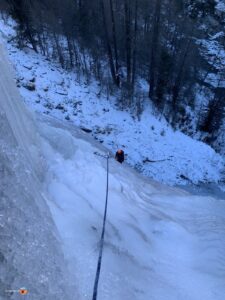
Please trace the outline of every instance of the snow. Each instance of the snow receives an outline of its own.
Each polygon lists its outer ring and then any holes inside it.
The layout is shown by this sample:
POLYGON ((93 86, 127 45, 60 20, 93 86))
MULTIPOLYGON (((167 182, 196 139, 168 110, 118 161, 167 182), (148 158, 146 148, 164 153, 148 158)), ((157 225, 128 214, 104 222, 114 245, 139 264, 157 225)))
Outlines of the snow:
MULTIPOLYGON (((0 46, 0 68, 5 71, 0 73, 1 141, 0 161, 1 179, 1 209, 4 213, 1 225, 3 229, 2 233, 11 237, 3 241, 0 246, 3 264, 0 274, 1 285, 0 296, 3 300, 5 287, 15 289, 25 286, 30 291, 28 299, 82 299, 91 299, 98 254, 98 244, 100 237, 104 207, 106 174, 106 161, 94 154, 95 150, 105 154, 108 149, 74 126, 74 122, 59 121, 54 117, 31 113, 23 104, 12 78, 9 64, 0 46)), ((106 235, 99 289, 98 300, 114 299, 119 300, 166 300, 223 300, 225 292, 224 279, 225 273, 224 238, 225 220, 225 201, 207 197, 192 196, 181 190, 163 185, 143 176, 126 164, 120 165, 111 157, 109 180, 109 202, 106 235)), ((216 159, 215 164, 220 160, 210 148, 186 138, 193 143, 188 145, 195 147, 210 160, 216 159)), ((171 136, 179 141, 181 149, 177 155, 195 155, 194 147, 189 153, 184 153, 185 136, 171 131, 171 136)), ((128 114, 114 110, 108 106, 116 115, 124 117, 134 126, 128 114)), ((155 131, 162 130, 161 123, 154 120, 155 131)), ((197 167, 203 164, 191 159, 190 166, 194 161, 197 167)), ((29 93, 31 101, 35 93, 29 93)), ((11 298, 18 299, 18 295, 14 294, 11 298)), ((214 176, 216 167, 212 167, 214 176)), ((102 121, 107 116, 99 117, 102 121)), ((125 136, 125 130, 120 129, 125 136)), ((39 110, 44 109, 40 104, 39 110)))
POLYGON ((211 64, 217 71, 221 71, 223 70, 225 65, 224 62, 225 55, 225 51, 222 45, 219 41, 215 40, 221 37, 221 33, 219 33, 212 36, 209 40, 201 39, 203 40, 199 40, 203 49, 203 54, 207 59, 209 64, 211 64))
POLYGON ((224 88, 225 86, 224 72, 225 66, 224 60, 225 58, 225 50, 222 41, 224 37, 224 33, 222 32, 218 32, 206 39, 201 39, 196 42, 200 45, 201 45, 201 53, 208 63, 212 68, 212 72, 209 72, 209 73, 205 79, 205 82, 209 84, 213 87, 215 88, 219 87, 220 88, 224 88))
MULTIPOLYGON (((167 299, 176 300, 223 299, 225 290, 223 279, 225 271, 225 261, 223 250, 225 245, 224 232, 225 221, 224 210, 225 202, 211 198, 193 196, 183 191, 164 186, 156 182, 150 181, 137 173, 128 166, 118 164, 114 159, 110 159, 109 192, 109 202, 105 244, 101 276, 99 286, 98 300, 116 299, 121 300, 135 299, 139 300, 152 299, 162 300, 167 299)), ((52 200, 48 202, 62 240, 64 252, 69 265, 71 274, 76 282, 79 291, 80 299, 91 299, 98 254, 98 243, 100 238, 104 206, 106 178, 106 161, 93 153, 96 151, 105 154, 107 150, 73 127, 49 117, 40 117, 39 131, 44 140, 45 157, 49 167, 47 183, 49 194, 52 200)))
MULTIPOLYGON (((153 110, 148 101, 143 102, 144 111, 138 120, 137 116, 129 111, 121 111, 118 107, 119 100, 114 96, 107 95, 93 78, 88 86, 84 78, 79 78, 72 72, 67 72, 38 54, 29 49, 19 50, 11 43, 6 43, 10 59, 16 70, 16 81, 25 103, 35 111, 50 115, 57 119, 64 120, 74 125, 92 130, 91 135, 114 153, 119 148, 123 148, 127 156, 126 160, 128 164, 142 172, 146 176, 170 185, 207 182, 218 182, 221 178, 221 173, 224 167, 224 159, 210 147, 187 136, 182 133, 171 128, 163 117, 159 118, 154 115, 153 110), (30 80, 34 81, 35 91, 29 91, 30 80), (152 160, 165 160, 155 163, 143 162, 147 159, 152 160)), ((3 40, 5 44, 7 38, 14 35, 12 27, 1 21, 0 27, 5 36, 3 40)))
POLYGON ((223 13, 225 12, 225 4, 224 0, 216 0, 217 3, 216 8, 217 10, 223 13))

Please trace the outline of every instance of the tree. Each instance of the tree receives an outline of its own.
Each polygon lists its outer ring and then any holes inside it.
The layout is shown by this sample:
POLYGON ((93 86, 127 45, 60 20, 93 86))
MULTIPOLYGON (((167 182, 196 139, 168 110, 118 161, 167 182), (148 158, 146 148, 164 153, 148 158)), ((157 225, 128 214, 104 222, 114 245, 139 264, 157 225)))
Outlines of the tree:
POLYGON ((9 9, 12 16, 18 23, 18 28, 19 44, 21 47, 24 42, 24 39, 28 41, 32 45, 33 49, 37 52, 37 51, 36 31, 33 25, 32 18, 32 0, 7 0, 7 1, 9 5, 9 9))
POLYGON ((153 20, 153 26, 152 41, 150 59, 149 79, 149 96, 154 102, 155 98, 155 91, 156 87, 155 84, 156 80, 157 62, 159 47, 159 42, 160 26, 161 12, 162 4, 162 0, 155 0, 155 4, 153 20))

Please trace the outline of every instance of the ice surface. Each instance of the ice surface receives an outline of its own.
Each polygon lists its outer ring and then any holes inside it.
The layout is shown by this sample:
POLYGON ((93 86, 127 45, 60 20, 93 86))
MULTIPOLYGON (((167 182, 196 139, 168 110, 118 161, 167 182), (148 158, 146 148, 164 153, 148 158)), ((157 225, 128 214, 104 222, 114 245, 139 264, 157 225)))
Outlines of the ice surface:
MULTIPOLYGON (((99 300, 115 299, 120 300, 136 299, 141 300, 151 299, 164 300, 200 300, 224 299, 225 288, 224 284, 225 266, 224 248, 225 244, 224 232, 225 226, 225 202, 207 197, 192 196, 183 191, 167 187, 155 182, 150 181, 139 175, 126 165, 120 165, 111 158, 110 167, 109 210, 106 231, 106 237, 99 288, 99 300)), ((69 263, 71 274, 76 282, 79 291, 80 299, 91 299, 98 253, 98 246, 101 230, 104 207, 106 176, 106 162, 92 153, 96 151, 105 151, 79 131, 51 118, 41 122, 39 131, 45 140, 45 155, 49 164, 48 183, 49 193, 53 199, 48 203, 62 239, 65 256, 69 263), (58 140, 57 151, 54 142, 58 140)))
POLYGON ((46 170, 44 166, 44 161, 39 150, 40 139, 37 133, 35 124, 32 118, 32 113, 27 111, 18 95, 13 78, 11 67, 8 63, 1 44, 0 44, 0 158, 0 195, 1 199, 0 206, 0 262, 1 266, 0 270, 0 299, 18 299, 19 295, 15 292, 10 298, 10 293, 6 292, 8 290, 16 290, 25 286, 29 291, 29 299, 35 300, 46 299, 75 299, 67 294, 70 288, 67 282, 65 290, 65 283, 67 280, 65 263, 62 251, 58 240, 59 238, 44 197, 45 190, 43 186, 44 174, 46 170))

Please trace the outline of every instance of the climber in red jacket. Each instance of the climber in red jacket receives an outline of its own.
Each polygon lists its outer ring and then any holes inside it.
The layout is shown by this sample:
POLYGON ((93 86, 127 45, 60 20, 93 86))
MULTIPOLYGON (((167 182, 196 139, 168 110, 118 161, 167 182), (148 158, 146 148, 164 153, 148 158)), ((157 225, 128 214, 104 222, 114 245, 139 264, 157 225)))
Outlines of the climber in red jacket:
POLYGON ((115 158, 119 163, 123 163, 124 161, 124 151, 120 149, 116 152, 115 158))

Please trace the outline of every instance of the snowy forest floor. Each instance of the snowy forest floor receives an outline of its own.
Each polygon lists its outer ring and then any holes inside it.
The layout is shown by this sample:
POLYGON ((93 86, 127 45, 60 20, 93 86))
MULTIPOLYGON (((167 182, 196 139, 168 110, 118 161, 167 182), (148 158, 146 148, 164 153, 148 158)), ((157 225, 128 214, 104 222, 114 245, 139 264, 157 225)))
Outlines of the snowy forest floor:
POLYGON ((78 78, 74 72, 67 72, 58 65, 49 61, 44 57, 29 49, 20 50, 11 42, 7 43, 15 34, 12 24, 7 25, 0 20, 0 26, 3 36, 3 40, 7 47, 10 59, 16 70, 17 85, 24 100, 34 111, 40 112, 71 123, 79 127, 89 129, 92 136, 114 153, 119 148, 123 148, 126 154, 126 162, 149 177, 161 182, 171 185, 197 184, 213 182, 218 183, 224 176, 224 159, 210 147, 189 137, 178 131, 174 131, 164 118, 156 117, 149 102, 144 102, 144 110, 139 120, 128 110, 122 111, 118 109, 118 100, 113 96, 108 97, 103 93, 99 94, 101 88, 93 78, 88 86, 84 78, 78 78), (159 162, 148 162, 148 160, 163 160, 159 162))

